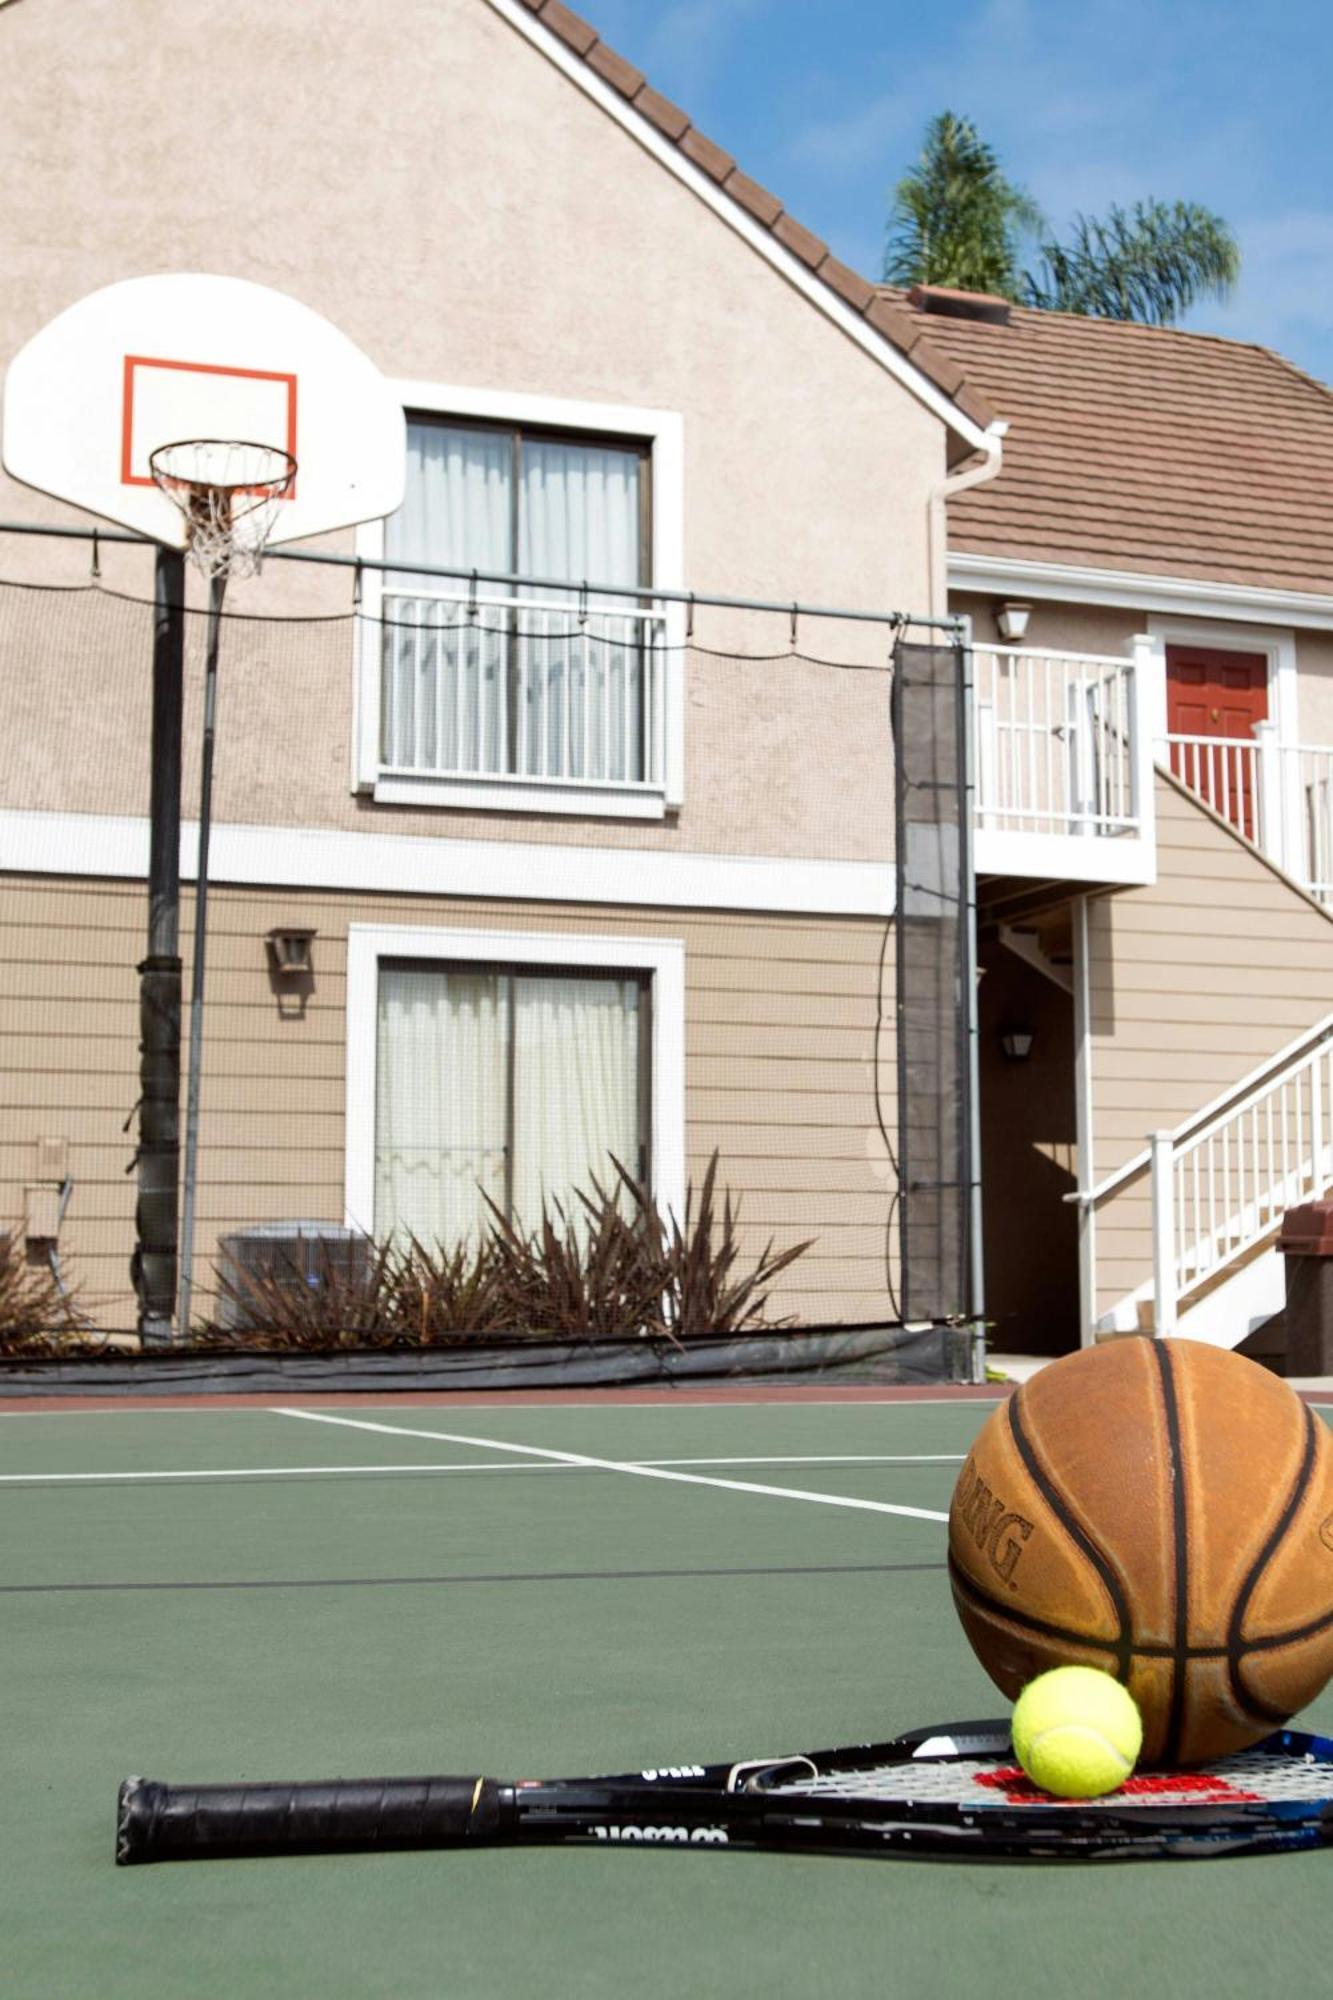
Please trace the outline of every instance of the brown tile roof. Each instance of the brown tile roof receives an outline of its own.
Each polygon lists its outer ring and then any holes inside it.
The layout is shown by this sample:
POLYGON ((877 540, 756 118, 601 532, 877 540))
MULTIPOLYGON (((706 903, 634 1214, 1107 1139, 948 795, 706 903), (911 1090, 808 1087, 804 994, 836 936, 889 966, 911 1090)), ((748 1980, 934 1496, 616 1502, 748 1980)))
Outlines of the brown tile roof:
MULTIPOLYGON (((971 423, 984 429, 994 418, 990 407, 965 378, 962 369, 935 343, 933 326, 928 336, 916 314, 834 258, 827 245, 787 212, 780 201, 744 174, 731 156, 695 128, 687 114, 652 89, 641 73, 605 44, 591 26, 558 0, 521 0, 527 9, 729 196, 929 379, 971 423)), ((973 447, 957 438, 950 463, 969 455, 973 447)))
POLYGON ((999 478, 960 495, 949 507, 949 546, 955 551, 1307 592, 1333 594, 1333 393, 1266 348, 1207 335, 1013 308, 1005 325, 978 318, 911 305, 903 292, 882 288, 885 297, 930 325, 931 338, 965 370, 1009 426, 999 478))

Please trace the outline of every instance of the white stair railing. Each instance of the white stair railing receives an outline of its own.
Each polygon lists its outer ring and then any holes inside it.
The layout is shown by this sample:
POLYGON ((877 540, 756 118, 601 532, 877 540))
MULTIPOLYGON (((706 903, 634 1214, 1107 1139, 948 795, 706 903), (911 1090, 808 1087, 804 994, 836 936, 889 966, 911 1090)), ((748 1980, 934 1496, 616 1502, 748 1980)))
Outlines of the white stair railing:
POLYGON ((1251 840, 1259 839, 1261 774, 1260 743, 1255 738, 1241 739, 1171 733, 1166 740, 1168 764, 1173 775, 1194 795, 1202 800, 1251 840))
POLYGON ((1250 739, 1167 734, 1158 749, 1173 777, 1250 840, 1315 898, 1333 907, 1333 745, 1285 743, 1278 738, 1276 723, 1260 723, 1250 739))
POLYGON ((1181 1298, 1219 1274, 1270 1235, 1292 1205, 1321 1197, 1333 1181, 1333 1021, 1332 1017, 1315 1028, 1300 1049, 1246 1093, 1211 1116, 1206 1113, 1171 1132, 1155 1132, 1151 1140, 1153 1263, 1156 1330, 1160 1336, 1175 1331, 1181 1298))
POLYGON ((1299 813, 1298 839, 1304 850, 1304 878, 1310 893, 1323 903, 1333 906, 1333 746, 1296 745, 1288 754, 1294 763, 1299 813))

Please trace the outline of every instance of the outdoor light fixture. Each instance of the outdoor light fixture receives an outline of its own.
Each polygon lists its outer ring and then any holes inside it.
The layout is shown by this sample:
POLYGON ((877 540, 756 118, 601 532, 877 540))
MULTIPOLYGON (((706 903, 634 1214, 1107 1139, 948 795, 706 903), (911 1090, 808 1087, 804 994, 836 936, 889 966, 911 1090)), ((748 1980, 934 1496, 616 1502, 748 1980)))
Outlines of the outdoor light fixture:
POLYGON ((1032 1053, 1032 1044, 1037 1039, 1030 1028, 1001 1028, 1000 1033, 1000 1045, 1010 1062, 1025 1062, 1032 1053))
POLYGON ((1026 636, 1032 609, 1030 603, 1015 601, 1004 601, 996 613, 997 626, 1003 640, 1007 642, 1019 642, 1026 636))
POLYGON ((283 926, 275 928, 268 933, 265 941, 271 969, 275 977, 282 979, 294 979, 309 976, 313 973, 312 945, 316 930, 283 926))

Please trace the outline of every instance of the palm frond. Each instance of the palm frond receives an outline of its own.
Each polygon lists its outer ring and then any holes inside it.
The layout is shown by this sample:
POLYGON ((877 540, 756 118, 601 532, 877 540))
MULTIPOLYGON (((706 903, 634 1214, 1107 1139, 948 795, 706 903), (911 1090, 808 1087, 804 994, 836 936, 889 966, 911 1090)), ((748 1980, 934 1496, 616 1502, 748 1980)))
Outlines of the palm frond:
POLYGON ((1113 205, 1102 219, 1077 216, 1069 242, 1042 241, 1039 271, 1023 273, 1022 302, 1042 309, 1163 326, 1173 323, 1200 298, 1227 298, 1239 276, 1240 252, 1230 229, 1220 217, 1195 203, 1147 200, 1127 210, 1113 205))
POLYGON ((1019 258, 1023 237, 1039 234, 1043 224, 1040 211, 1024 191, 1006 177, 995 152, 984 142, 972 121, 947 110, 930 121, 919 160, 897 184, 890 215, 883 268, 884 279, 894 284, 938 284, 1014 297, 1019 280, 1019 258))

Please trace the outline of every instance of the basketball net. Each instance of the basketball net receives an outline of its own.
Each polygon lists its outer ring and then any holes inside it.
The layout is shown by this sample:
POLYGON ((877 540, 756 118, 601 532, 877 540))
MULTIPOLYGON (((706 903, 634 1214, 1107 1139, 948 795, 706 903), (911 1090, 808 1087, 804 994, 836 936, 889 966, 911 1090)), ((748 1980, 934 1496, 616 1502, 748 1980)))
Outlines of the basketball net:
POLYGON ((251 576, 258 573, 281 500, 290 493, 297 470, 295 458, 279 448, 249 442, 210 439, 182 441, 161 446, 150 454, 149 465, 156 484, 180 511, 186 523, 185 549, 194 565, 210 579, 251 576))

